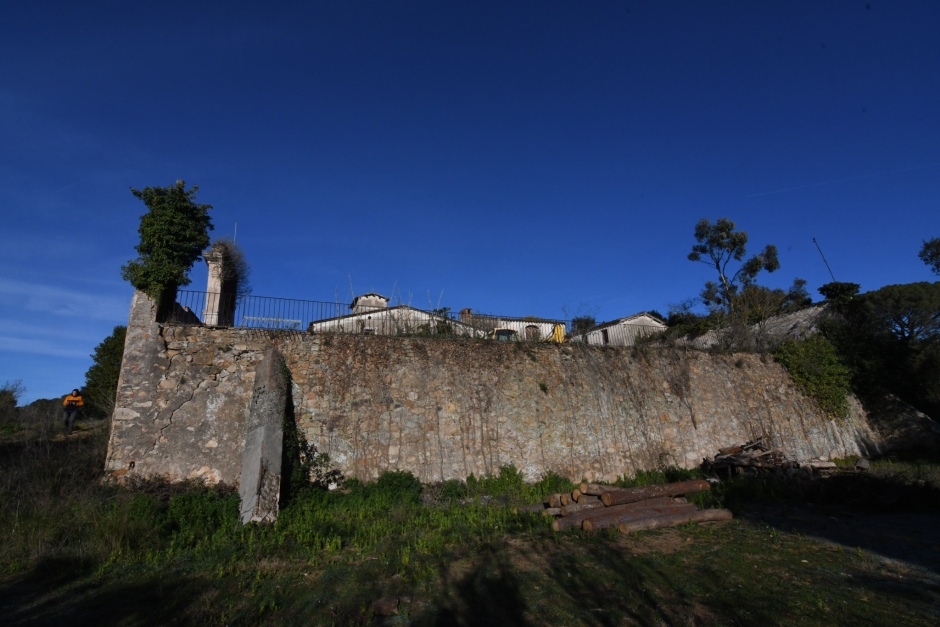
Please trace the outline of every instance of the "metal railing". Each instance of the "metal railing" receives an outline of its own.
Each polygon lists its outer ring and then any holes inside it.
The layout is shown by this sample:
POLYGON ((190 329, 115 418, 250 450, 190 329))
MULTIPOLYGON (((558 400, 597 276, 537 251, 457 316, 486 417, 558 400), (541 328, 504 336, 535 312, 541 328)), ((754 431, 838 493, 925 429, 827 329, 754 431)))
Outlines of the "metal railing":
POLYGON ((661 327, 627 324, 601 325, 590 330, 572 332, 569 320, 473 313, 466 309, 458 314, 447 309, 426 311, 404 305, 382 307, 354 306, 350 304, 246 295, 224 294, 179 290, 175 304, 160 322, 171 324, 183 324, 322 333, 351 333, 371 335, 433 337, 442 338, 486 338, 511 341, 559 341, 563 339, 593 345, 633 346, 637 339, 663 331, 661 327))

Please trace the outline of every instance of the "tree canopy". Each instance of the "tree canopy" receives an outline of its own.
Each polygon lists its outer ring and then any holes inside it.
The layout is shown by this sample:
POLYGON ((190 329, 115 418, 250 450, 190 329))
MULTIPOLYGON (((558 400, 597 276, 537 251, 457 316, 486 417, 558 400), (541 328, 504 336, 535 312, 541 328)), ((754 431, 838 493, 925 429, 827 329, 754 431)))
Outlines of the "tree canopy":
POLYGON ((709 219, 702 219, 696 224, 694 234, 698 244, 694 245, 687 259, 703 263, 715 269, 718 274, 718 282, 708 281, 701 295, 706 305, 729 309, 733 307, 732 301, 740 288, 752 284, 761 271, 773 272, 780 268, 776 246, 772 244, 767 245, 761 252, 744 261, 748 234, 743 231, 736 231, 736 224, 728 218, 720 218, 713 224, 709 219))
POLYGON ((596 318, 589 315, 583 315, 572 318, 571 323, 572 333, 583 333, 596 326, 596 318))
POLYGON ((834 281, 826 284, 818 288, 819 293, 837 310, 843 310, 847 305, 858 293, 860 289, 860 285, 855 283, 847 282, 838 282, 834 281))
POLYGON ((918 282, 909 284, 889 285, 858 297, 859 304, 868 322, 875 327, 874 331, 889 333, 899 340, 906 341, 940 340, 940 282, 918 282))
POLYGON ((178 180, 174 185, 163 187, 146 187, 142 190, 131 189, 132 193, 147 206, 148 212, 142 215, 139 230, 140 242, 135 248, 140 256, 122 267, 122 277, 138 289, 146 293, 160 304, 166 295, 191 282, 188 273, 192 266, 209 244, 208 231, 214 229, 207 211, 213 206, 195 203, 198 185, 186 191, 184 181, 178 180))
POLYGON ((940 238, 933 238, 930 240, 924 241, 919 256, 925 264, 931 267, 932 271, 936 274, 940 275, 940 238))
POLYGON ((812 304, 812 300, 805 286, 807 282, 803 279, 796 278, 793 284, 787 291, 777 288, 769 288, 753 283, 745 284, 731 299, 732 306, 746 324, 758 324, 775 315, 796 311, 812 304))
POLYGON ((845 300, 838 310, 843 314, 824 323, 823 333, 838 347, 840 354, 852 372, 853 388, 860 397, 877 402, 883 392, 890 392, 935 418, 940 417, 940 283, 921 282, 909 284, 892 285, 845 300))
POLYGON ((93 363, 86 373, 85 378, 84 394, 89 406, 86 411, 96 414, 100 417, 110 417, 114 409, 115 399, 123 356, 126 333, 126 326, 115 326, 112 334, 105 338, 95 349, 92 355, 93 363))

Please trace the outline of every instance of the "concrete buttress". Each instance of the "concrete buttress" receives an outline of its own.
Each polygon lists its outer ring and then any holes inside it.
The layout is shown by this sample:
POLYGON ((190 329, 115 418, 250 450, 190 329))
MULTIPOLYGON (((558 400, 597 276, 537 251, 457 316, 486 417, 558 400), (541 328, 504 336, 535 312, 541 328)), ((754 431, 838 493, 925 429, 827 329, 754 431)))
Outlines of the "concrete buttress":
POLYGON ((265 351, 261 362, 256 369, 254 389, 251 398, 248 416, 248 425, 242 459, 239 489, 242 522, 273 522, 277 518, 281 476, 281 464, 283 444, 283 427, 289 390, 284 359, 274 349, 265 351))

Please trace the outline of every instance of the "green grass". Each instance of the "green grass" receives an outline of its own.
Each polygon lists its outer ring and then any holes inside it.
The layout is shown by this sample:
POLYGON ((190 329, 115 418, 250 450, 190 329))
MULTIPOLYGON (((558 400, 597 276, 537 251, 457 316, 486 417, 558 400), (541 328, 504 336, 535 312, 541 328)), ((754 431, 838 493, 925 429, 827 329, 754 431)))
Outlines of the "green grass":
MULTIPOLYGON (((238 497, 228 489, 148 482, 131 489, 100 484, 104 432, 81 438, 0 447, 0 565, 5 624, 94 624, 319 625, 376 624, 371 602, 388 595, 399 599, 399 615, 385 623, 428 625, 937 625, 937 579, 904 564, 880 559, 864 548, 818 541, 784 525, 771 526, 753 514, 765 508, 831 504, 873 512, 890 500, 890 512, 936 513, 940 466, 932 456, 880 460, 869 474, 849 473, 813 481, 793 479, 736 480, 698 496, 701 506, 728 506, 746 518, 639 534, 552 532, 545 516, 512 513, 512 505, 542 500, 549 494, 574 488, 570 481, 554 474, 530 485, 514 467, 504 467, 496 475, 423 486, 408 473, 387 473, 374 483, 348 482, 344 491, 296 490, 275 525, 238 525, 238 497)), ((618 480, 619 485, 646 485, 696 477, 696 472, 668 468, 618 480)))

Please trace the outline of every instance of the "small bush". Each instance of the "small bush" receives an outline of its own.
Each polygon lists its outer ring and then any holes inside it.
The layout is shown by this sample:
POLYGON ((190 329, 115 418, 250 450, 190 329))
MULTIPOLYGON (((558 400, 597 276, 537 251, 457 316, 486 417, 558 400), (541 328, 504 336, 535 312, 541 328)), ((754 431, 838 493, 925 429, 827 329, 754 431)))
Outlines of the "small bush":
POLYGON ((558 474, 553 471, 549 471, 542 479, 531 486, 534 493, 544 501, 550 494, 571 492, 577 487, 571 480, 558 474))
POLYGON ((415 504, 420 503, 422 487, 421 481, 408 471, 385 471, 374 484, 369 484, 359 489, 364 489, 369 496, 375 499, 392 503, 402 503, 415 504))
POLYGON ((511 465, 501 467, 498 474, 481 476, 479 479, 472 474, 467 479, 467 486, 470 495, 477 497, 490 496, 507 496, 512 499, 521 497, 525 490, 526 486, 523 473, 511 465))
POLYGON ((471 474, 466 481, 469 496, 478 497, 504 497, 507 501, 522 504, 542 502, 551 494, 556 493, 570 492, 576 487, 574 483, 554 472, 550 471, 540 480, 532 484, 526 483, 524 474, 513 465, 500 467, 499 474, 487 475, 478 478, 471 474))
POLYGON ((455 500, 466 499, 469 493, 466 483, 460 480, 453 479, 445 481, 441 484, 440 495, 440 499, 445 502, 455 500))

